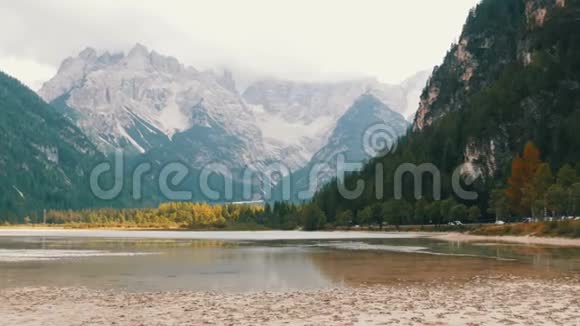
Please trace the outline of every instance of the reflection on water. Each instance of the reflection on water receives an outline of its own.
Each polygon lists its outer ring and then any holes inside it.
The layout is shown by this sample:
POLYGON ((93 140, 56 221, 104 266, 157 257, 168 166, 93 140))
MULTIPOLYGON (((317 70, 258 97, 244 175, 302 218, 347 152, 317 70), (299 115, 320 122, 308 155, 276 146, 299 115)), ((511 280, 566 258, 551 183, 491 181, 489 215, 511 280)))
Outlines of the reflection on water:
POLYGON ((529 277, 551 277, 569 274, 580 274, 580 249, 513 244, 481 243, 452 243, 423 238, 324 240, 246 241, 231 240, 133 239, 12 237, 0 238, 0 287, 27 286, 80 286, 125 289, 131 291, 147 291, 184 289, 199 290, 228 290, 235 291, 315 288, 341 285, 384 284, 395 282, 421 282, 439 280, 466 280, 476 276, 515 275, 529 277))

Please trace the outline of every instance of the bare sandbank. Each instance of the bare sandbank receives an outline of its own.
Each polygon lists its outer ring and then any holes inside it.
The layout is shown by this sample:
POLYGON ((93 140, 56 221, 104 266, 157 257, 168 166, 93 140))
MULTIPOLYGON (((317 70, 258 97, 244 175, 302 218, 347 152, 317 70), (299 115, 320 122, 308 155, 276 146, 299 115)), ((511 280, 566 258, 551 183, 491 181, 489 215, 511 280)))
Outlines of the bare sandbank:
POLYGON ((549 237, 519 236, 494 236, 474 235, 465 233, 453 232, 438 233, 434 232, 388 232, 366 231, 319 231, 315 232, 295 231, 280 231, 276 230, 264 231, 198 231, 176 230, 138 230, 104 229, 83 229, 43 228, 9 227, 0 229, 0 237, 68 237, 91 238, 133 238, 156 239, 190 239, 243 240, 257 241, 284 240, 333 240, 366 239, 429 238, 447 241, 458 242, 500 242, 536 245, 543 245, 567 247, 580 247, 580 239, 549 237))
POLYGON ((0 320, 7 325, 208 325, 375 325, 394 324, 417 325, 441 325, 456 324, 485 325, 576 324, 580 318, 580 284, 577 279, 543 280, 531 280, 505 277, 493 279, 475 278, 463 284, 403 284, 386 287, 342 288, 280 292, 229 293, 225 292, 185 292, 134 293, 80 288, 20 288, 0 290, 0 320))
POLYGON ((462 233, 456 233, 453 232, 449 233, 427 234, 430 238, 454 242, 498 242, 515 243, 533 245, 544 245, 566 247, 580 247, 580 239, 561 238, 524 236, 490 236, 474 235, 462 233))
POLYGON ((71 237, 94 238, 130 238, 137 239, 141 238, 148 239, 193 239, 204 240, 208 239, 217 240, 249 240, 253 241, 288 240, 332 240, 353 239, 412 238, 419 237, 422 235, 415 233, 348 231, 320 231, 316 232, 294 231, 279 231, 275 230, 267 231, 198 231, 176 230, 167 231, 151 230, 118 230, 96 229, 64 229, 42 228, 8 228, 6 229, 0 229, 0 237, 71 237))

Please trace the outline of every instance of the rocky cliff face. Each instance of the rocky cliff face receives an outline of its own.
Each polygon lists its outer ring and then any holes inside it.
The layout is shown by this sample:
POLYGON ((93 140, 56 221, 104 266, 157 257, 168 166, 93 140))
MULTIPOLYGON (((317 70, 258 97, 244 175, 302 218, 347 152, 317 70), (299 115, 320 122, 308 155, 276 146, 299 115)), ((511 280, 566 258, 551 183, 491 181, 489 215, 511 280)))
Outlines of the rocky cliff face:
POLYGON ((495 1, 484 1, 476 8, 470 12, 458 43, 454 44, 446 56, 442 65, 435 68, 429 81, 420 98, 420 104, 414 122, 414 130, 419 131, 431 125, 437 120, 449 112, 460 110, 467 104, 468 98, 499 78, 500 74, 511 63, 520 62, 528 66, 533 60, 532 47, 534 35, 532 32, 542 28, 555 9, 566 7, 566 0, 509 0, 502 3, 495 1), (491 21, 494 15, 496 16, 495 21, 491 21))

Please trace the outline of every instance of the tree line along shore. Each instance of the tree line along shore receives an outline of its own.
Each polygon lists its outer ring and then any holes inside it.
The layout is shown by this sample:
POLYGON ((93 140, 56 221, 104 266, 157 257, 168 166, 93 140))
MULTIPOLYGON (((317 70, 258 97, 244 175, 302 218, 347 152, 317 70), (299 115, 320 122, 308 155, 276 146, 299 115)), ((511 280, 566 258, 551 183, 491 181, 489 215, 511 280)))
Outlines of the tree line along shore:
POLYGON ((57 227, 79 229, 85 228, 90 229, 98 228, 109 229, 132 229, 217 230, 303 230, 307 231, 320 230, 346 230, 400 232, 456 232, 492 236, 524 236, 580 238, 580 220, 561 220, 541 221, 533 223, 509 223, 502 225, 475 223, 454 225, 446 224, 424 224, 406 225, 398 224, 400 215, 375 218, 371 213, 365 223, 353 224, 366 221, 354 218, 348 213, 329 220, 315 204, 298 205, 279 203, 272 205, 240 204, 214 205, 202 203, 175 202, 162 204, 155 208, 121 209, 51 210, 46 212, 46 221, 39 222, 26 218, 24 224, 14 224, 4 223, 3 227, 57 227))

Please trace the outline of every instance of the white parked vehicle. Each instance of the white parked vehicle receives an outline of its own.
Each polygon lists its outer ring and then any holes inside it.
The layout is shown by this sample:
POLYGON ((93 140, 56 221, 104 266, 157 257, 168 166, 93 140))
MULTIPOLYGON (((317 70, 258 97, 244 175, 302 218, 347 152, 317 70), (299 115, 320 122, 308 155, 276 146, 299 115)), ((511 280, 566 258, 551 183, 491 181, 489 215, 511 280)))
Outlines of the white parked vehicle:
POLYGON ((503 225, 507 224, 503 221, 499 220, 494 223, 497 225, 503 225))

